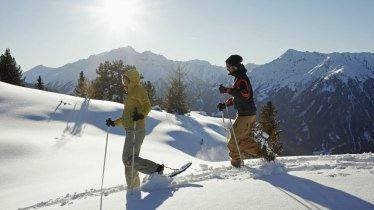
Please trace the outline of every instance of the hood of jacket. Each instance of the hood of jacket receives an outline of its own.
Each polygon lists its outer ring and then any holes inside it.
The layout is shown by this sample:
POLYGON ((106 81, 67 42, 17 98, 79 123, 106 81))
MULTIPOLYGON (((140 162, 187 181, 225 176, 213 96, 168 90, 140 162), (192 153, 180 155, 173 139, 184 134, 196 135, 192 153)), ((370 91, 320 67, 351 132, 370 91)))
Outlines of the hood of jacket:
POLYGON ((126 76, 129 80, 130 81, 128 85, 129 87, 133 87, 139 85, 140 85, 140 76, 139 72, 135 69, 129 69, 124 72, 124 76, 126 76))

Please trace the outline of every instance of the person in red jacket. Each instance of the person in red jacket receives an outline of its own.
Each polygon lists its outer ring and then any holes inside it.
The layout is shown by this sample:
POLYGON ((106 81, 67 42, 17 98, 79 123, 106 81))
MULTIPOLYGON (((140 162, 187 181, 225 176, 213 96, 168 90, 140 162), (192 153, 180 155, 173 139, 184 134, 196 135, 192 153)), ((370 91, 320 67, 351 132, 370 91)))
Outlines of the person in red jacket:
POLYGON ((231 158, 231 165, 235 167, 240 167, 243 160, 248 157, 256 156, 261 157, 266 156, 265 159, 269 160, 269 159, 260 148, 260 144, 251 137, 251 133, 256 121, 256 107, 254 102, 252 86, 248 77, 246 74, 247 71, 245 67, 242 63, 243 60, 241 56, 237 55, 231 55, 226 61, 227 72, 236 78, 232 87, 225 87, 220 84, 219 90, 221 94, 229 94, 233 97, 217 105, 217 108, 221 111, 232 105, 237 111, 237 117, 233 125, 233 127, 230 131, 231 135, 227 146, 229 150, 229 154, 231 158), (235 141, 233 132, 234 130, 237 143, 242 157, 240 157, 235 141))

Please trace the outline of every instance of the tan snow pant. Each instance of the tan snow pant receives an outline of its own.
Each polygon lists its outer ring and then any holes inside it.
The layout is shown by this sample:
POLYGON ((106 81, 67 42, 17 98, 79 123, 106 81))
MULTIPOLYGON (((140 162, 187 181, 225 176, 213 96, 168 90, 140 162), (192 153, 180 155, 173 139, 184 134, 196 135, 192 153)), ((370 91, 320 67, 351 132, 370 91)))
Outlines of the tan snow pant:
POLYGON ((126 137, 122 156, 122 160, 125 166, 125 173, 127 186, 131 188, 139 187, 140 183, 139 172, 146 174, 150 174, 156 171, 158 164, 152 161, 145 159, 139 157, 141 146, 145 137, 145 129, 139 129, 135 130, 135 139, 134 143, 135 143, 134 167, 133 176, 131 173, 132 168, 131 166, 132 162, 132 158, 134 134, 134 130, 126 129, 126 137))
MULTIPOLYGON (((250 136, 251 131, 252 133, 252 129, 256 120, 256 115, 251 115, 253 116, 238 116, 235 121, 233 125, 233 129, 234 129, 239 148, 243 159, 245 159, 249 157, 250 156, 259 156, 260 152, 259 144, 256 142, 250 136)), ((231 135, 227 146, 229 150, 229 154, 233 161, 239 161, 240 157, 238 151, 233 134, 231 129, 230 131, 231 135)))

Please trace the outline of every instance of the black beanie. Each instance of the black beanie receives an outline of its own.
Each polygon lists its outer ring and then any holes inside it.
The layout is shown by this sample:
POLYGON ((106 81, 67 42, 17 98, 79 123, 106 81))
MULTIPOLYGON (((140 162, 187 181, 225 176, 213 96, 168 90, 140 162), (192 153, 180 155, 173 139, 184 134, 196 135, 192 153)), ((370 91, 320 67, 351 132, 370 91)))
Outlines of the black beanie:
POLYGON ((243 58, 239 55, 232 55, 228 57, 226 61, 226 63, 232 66, 234 66, 239 67, 241 63, 243 60, 243 58))

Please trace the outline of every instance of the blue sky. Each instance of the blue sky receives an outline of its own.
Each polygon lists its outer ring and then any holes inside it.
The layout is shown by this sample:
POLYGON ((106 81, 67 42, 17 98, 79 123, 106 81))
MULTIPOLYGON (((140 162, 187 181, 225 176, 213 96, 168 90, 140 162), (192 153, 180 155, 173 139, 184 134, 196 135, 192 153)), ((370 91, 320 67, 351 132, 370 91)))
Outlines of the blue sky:
POLYGON ((174 60, 202 59, 221 66, 229 55, 236 53, 242 55, 245 63, 249 62, 263 64, 276 58, 289 48, 305 51, 334 52, 374 52, 374 1, 368 0, 261 0, 256 1, 246 0, 227 1, 221 0, 180 0, 25 0, 0 0, 0 49, 3 53, 8 47, 24 71, 40 64, 52 67, 57 67, 84 58, 90 55, 129 45, 140 51, 150 50, 174 60))

